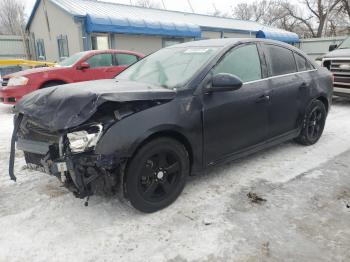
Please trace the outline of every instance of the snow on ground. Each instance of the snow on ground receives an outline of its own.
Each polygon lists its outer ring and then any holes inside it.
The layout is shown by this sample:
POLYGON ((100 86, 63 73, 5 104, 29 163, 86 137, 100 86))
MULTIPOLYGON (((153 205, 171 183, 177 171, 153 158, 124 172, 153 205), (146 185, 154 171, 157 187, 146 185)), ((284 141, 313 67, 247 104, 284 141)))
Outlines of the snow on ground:
POLYGON ((350 209, 345 208, 350 201, 350 101, 339 100, 334 102, 322 139, 315 146, 305 147, 289 142, 209 171, 204 174, 190 178, 184 191, 174 204, 162 211, 152 214, 142 214, 116 198, 91 197, 88 208, 63 187, 57 179, 41 173, 25 169, 22 155, 17 153, 16 166, 17 184, 9 180, 7 171, 12 125, 11 107, 0 105, 0 261, 169 261, 350 261, 350 209), (250 190, 268 200, 259 204, 251 203, 246 195, 250 190))

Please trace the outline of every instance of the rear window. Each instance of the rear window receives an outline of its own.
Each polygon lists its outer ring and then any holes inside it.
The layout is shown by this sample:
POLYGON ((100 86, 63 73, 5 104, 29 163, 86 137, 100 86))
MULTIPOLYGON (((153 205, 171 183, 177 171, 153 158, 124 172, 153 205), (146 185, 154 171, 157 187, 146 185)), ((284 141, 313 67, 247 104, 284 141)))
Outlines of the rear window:
POLYGON ((293 54, 295 54, 296 64, 297 62, 298 71, 306 71, 307 69, 307 62, 305 58, 300 55, 296 53, 293 54))
POLYGON ((265 44, 265 48, 267 55, 269 59, 269 65, 270 73, 272 76, 276 76, 286 74, 297 72, 297 68, 296 65, 292 51, 286 48, 274 45, 269 45, 265 44))

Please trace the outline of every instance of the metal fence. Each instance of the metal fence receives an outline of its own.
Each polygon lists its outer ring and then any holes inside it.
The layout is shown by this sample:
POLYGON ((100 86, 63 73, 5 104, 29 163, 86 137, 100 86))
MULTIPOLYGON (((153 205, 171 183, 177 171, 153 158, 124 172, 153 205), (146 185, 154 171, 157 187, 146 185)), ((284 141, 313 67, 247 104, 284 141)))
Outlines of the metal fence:
MULTIPOLYGON (((0 35, 0 60, 13 59, 26 59, 26 54, 25 47, 22 36, 6 35, 0 35)), ((22 70, 22 68, 18 66, 0 66, 0 80, 2 75, 4 75, 22 70)))
POLYGON ((338 36, 340 37, 319 38, 305 39, 301 39, 298 47, 311 57, 311 58, 315 60, 319 57, 329 52, 328 49, 330 44, 339 44, 348 36, 338 36))

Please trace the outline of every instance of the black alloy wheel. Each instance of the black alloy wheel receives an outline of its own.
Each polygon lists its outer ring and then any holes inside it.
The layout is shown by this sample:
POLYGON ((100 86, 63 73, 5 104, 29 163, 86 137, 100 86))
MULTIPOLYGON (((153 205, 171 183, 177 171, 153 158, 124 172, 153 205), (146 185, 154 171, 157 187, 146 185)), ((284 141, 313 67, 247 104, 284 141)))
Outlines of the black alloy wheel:
POLYGON ((148 143, 141 148, 132 159, 127 168, 125 186, 127 195, 132 205, 138 210, 149 213, 162 209, 172 203, 179 195, 183 190, 189 171, 189 161, 188 154, 184 146, 176 140, 168 138, 158 138, 148 143))
POLYGON ((304 120, 304 124, 301 132, 299 136, 296 140, 299 143, 305 145, 312 145, 316 143, 320 138, 323 132, 325 124, 327 112, 326 111, 325 106, 322 102, 318 100, 314 100, 310 105, 306 113, 304 120))

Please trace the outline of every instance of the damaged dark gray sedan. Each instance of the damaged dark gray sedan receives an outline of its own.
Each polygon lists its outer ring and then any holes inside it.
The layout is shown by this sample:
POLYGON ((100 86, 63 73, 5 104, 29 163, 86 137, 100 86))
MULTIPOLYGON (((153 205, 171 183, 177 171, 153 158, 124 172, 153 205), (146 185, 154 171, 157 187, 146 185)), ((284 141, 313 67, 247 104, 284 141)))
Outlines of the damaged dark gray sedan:
POLYGON ((171 204, 179 195, 183 189, 188 175, 197 173, 208 167, 244 156, 273 145, 293 139, 304 145, 311 145, 317 142, 323 131, 332 96, 332 78, 327 69, 318 67, 297 49, 279 42, 253 39, 219 39, 190 42, 162 49, 131 66, 114 79, 85 82, 47 88, 29 94, 17 103, 10 162, 10 177, 15 180, 14 167, 15 143, 18 150, 23 150, 27 163, 43 167, 46 172, 57 177, 81 199, 97 193, 113 194, 121 191, 135 208, 144 212, 154 212, 171 204))

